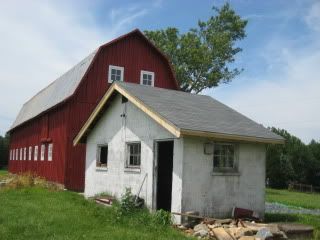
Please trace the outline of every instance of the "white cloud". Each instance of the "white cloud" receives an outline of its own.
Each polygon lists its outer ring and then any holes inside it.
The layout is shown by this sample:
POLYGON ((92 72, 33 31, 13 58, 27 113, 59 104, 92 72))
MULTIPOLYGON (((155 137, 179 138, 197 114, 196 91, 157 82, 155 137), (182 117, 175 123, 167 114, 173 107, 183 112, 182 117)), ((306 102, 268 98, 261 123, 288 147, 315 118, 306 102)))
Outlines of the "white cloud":
POLYGON ((305 19, 306 22, 310 28, 316 30, 316 31, 320 31, 320 2, 315 2, 312 6, 308 14, 305 19))
POLYGON ((36 93, 70 68, 100 45, 117 36, 131 30, 136 19, 146 14, 148 10, 144 8, 135 9, 133 5, 127 8, 116 9, 105 11, 108 17, 102 26, 98 26, 94 19, 94 14, 91 3, 54 1, 16 1, 5 1, 1 3, 0 14, 0 50, 1 54, 0 63, 1 68, 0 73, 0 135, 4 134, 12 123, 23 103, 30 98, 36 93), (113 21, 109 20, 113 15, 113 21), (116 11, 116 18, 114 14, 116 11))
MULTIPOLYGON (((236 80, 229 85, 222 86, 210 92, 215 97, 256 121, 266 126, 273 126, 286 129, 291 133, 299 137, 307 143, 312 139, 320 140, 320 77, 319 73, 320 53, 319 33, 312 27, 312 31, 307 35, 295 40, 286 39, 284 36, 278 35, 271 39, 269 44, 261 51, 261 55, 265 59, 267 71, 265 76, 261 75, 257 76, 253 79, 244 79, 245 73, 241 78, 236 80)), ((314 19, 315 11, 319 11, 320 4, 316 3, 310 8, 309 14, 305 18, 306 22, 310 23, 310 19, 314 19)))

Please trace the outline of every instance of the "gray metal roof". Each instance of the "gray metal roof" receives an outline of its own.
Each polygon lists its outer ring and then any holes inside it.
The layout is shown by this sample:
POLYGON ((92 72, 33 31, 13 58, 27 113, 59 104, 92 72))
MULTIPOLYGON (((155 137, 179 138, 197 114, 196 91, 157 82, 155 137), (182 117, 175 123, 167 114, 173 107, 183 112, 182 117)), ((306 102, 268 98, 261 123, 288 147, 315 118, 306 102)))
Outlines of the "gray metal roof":
POLYGON ((54 106, 63 101, 72 95, 76 89, 80 82, 90 65, 97 51, 96 50, 64 74, 38 93, 27 102, 23 106, 11 127, 10 126, 10 130, 35 117, 44 111, 54 106))
POLYGON ((165 89, 140 85, 136 84, 121 82, 117 82, 117 84, 131 95, 140 100, 145 105, 177 127, 183 130, 199 131, 213 133, 253 137, 268 139, 283 140, 283 138, 243 115, 209 96, 192 94, 179 91, 165 89))

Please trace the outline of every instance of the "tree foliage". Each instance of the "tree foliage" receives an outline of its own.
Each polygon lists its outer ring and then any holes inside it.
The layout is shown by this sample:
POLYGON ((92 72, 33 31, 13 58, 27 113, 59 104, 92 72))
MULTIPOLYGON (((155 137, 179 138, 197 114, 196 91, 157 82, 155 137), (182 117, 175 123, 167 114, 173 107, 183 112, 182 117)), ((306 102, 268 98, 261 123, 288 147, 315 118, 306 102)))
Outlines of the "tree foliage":
POLYGON ((320 186, 320 143, 313 140, 307 145, 303 143, 300 139, 292 135, 283 129, 270 128, 271 130, 285 138, 286 142, 284 145, 269 145, 267 148, 267 176, 271 187, 282 188, 286 187, 290 181, 320 186))
POLYGON ((8 161, 9 147, 9 135, 4 136, 6 137, 0 136, 0 169, 6 166, 7 166, 8 161))
POLYGON ((145 31, 145 35, 159 48, 168 56, 175 70, 176 76, 182 90, 188 92, 193 92, 198 93, 207 88, 215 87, 222 83, 228 83, 243 70, 230 67, 230 63, 234 63, 236 54, 243 50, 239 47, 235 46, 237 41, 241 40, 246 37, 245 28, 247 24, 247 20, 242 19, 227 3, 220 8, 213 7, 214 14, 206 21, 199 20, 197 28, 194 28, 185 33, 180 33, 177 28, 171 27, 163 30, 149 31, 145 31))

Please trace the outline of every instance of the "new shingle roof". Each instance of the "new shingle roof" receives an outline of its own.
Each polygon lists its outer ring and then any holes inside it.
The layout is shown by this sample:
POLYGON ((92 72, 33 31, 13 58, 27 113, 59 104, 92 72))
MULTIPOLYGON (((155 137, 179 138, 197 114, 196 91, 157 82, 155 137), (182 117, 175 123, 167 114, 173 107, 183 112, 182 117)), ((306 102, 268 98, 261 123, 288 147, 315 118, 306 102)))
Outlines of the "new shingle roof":
MULTIPOLYGON (((226 139, 241 139, 251 141, 277 143, 282 143, 284 139, 266 128, 227 106, 209 96, 192 94, 180 91, 171 90, 122 82, 115 82, 109 91, 117 91, 132 100, 136 101, 136 105, 142 104, 147 109, 159 116, 171 126, 177 129, 178 135, 193 135, 204 136, 204 133, 213 133, 213 136, 222 136, 226 139)), ((81 130, 75 139, 73 144, 76 144, 87 135, 97 121, 103 108, 103 104, 106 104, 111 93, 107 92, 105 96, 98 105, 91 116, 81 130)), ((144 111, 152 117, 152 115, 140 107, 144 111)))
POLYGON ((72 95, 76 89, 80 82, 90 65, 97 51, 96 50, 56 80, 33 97, 27 102, 23 106, 11 127, 10 126, 10 130, 20 125, 26 121, 35 117, 44 111, 54 106, 63 101, 72 95))
POLYGON ((128 83, 120 82, 118 84, 136 98, 143 102, 147 106, 152 109, 164 118, 179 128, 185 130, 201 131, 206 132, 221 133, 230 135, 249 136, 261 138, 284 140, 283 138, 243 115, 222 103, 209 96, 192 94, 179 91, 171 90, 128 83))

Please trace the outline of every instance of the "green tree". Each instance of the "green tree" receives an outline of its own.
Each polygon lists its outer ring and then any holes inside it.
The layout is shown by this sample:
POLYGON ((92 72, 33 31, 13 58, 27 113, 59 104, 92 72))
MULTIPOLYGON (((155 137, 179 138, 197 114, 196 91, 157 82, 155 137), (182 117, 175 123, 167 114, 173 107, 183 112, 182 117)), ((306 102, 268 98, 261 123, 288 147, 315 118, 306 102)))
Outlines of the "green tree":
POLYGON ((222 83, 228 83, 243 70, 241 69, 233 68, 229 65, 235 61, 235 57, 242 49, 236 46, 236 42, 246 37, 245 28, 247 24, 247 20, 242 19, 227 3, 220 8, 213 7, 214 14, 206 21, 199 20, 197 28, 194 28, 185 33, 180 33, 177 28, 170 27, 163 30, 149 31, 145 31, 145 35, 159 48, 168 56, 175 70, 176 76, 182 90, 188 92, 193 92, 198 93, 207 88, 215 87, 222 83))
POLYGON ((7 166, 8 162, 9 148, 9 136, 8 134, 4 136, 6 137, 0 136, 0 169, 7 166))

